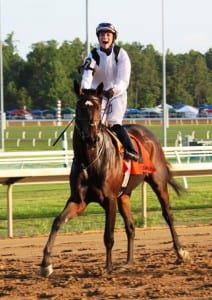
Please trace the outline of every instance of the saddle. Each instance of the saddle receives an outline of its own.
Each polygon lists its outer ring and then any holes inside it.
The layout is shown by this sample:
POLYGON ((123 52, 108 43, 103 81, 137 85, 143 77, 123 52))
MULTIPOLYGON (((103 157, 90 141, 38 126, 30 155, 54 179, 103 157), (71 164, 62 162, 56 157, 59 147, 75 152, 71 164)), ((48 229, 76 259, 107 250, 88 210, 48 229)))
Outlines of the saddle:
MULTIPOLYGON (((150 158, 150 155, 142 144, 132 133, 128 133, 130 137, 135 149, 138 153, 142 153, 143 162, 129 160, 125 160, 123 157, 123 167, 124 173, 128 173, 131 175, 143 175, 141 174, 147 175, 152 173, 156 171, 155 167, 150 158)), ((124 148, 120 141, 112 131, 108 128, 107 127, 107 131, 110 135, 113 142, 117 149, 123 156, 124 158, 124 148)))

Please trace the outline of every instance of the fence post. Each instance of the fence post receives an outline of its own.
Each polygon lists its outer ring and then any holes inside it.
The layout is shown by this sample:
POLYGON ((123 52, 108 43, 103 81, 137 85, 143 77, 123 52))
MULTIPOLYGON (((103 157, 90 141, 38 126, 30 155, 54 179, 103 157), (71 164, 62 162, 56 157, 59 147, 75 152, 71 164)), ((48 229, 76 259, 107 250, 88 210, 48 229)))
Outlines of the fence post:
POLYGON ((18 148, 20 145, 21 140, 22 139, 18 138, 16 144, 18 148))
MULTIPOLYGON (((185 189, 188 189, 188 186, 187 179, 184 175, 183 178, 183 180, 185 189)), ((178 163, 181 164, 181 161, 179 153, 177 151, 175 152, 176 154, 176 158, 178 163)))
POLYGON ((13 237, 13 216, 12 199, 12 194, 13 184, 8 184, 7 191, 7 211, 8 227, 8 236, 9 238, 13 237))
POLYGON ((62 150, 64 150, 64 167, 68 167, 68 156, 67 152, 68 148, 67 138, 67 134, 65 131, 62 136, 62 150))
POLYGON ((61 100, 58 100, 57 103, 57 125, 60 126, 61 126, 61 100))
POLYGON ((178 131, 177 138, 175 144, 176 148, 178 146, 182 147, 182 135, 181 131, 178 131))
POLYGON ((146 228, 147 228, 147 183, 145 182, 144 181, 141 187, 141 191, 142 203, 142 218, 143 216, 144 223, 143 227, 146 228))
POLYGON ((42 135, 42 131, 39 131, 38 134, 38 138, 41 139, 42 135))

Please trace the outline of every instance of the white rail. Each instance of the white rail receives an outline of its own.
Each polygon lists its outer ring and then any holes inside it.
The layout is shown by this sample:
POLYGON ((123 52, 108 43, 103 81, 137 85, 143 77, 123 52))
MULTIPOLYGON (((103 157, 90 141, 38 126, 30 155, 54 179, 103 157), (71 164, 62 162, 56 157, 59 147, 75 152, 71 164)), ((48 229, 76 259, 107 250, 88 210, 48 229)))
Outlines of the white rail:
POLYGON ((179 147, 163 147, 164 152, 167 159, 174 158, 176 158, 179 163, 178 158, 186 160, 188 162, 193 158, 197 160, 198 161, 203 162, 207 160, 211 160, 212 162, 212 146, 185 146, 179 147))
MULTIPOLYGON (((36 167, 36 165, 43 167, 46 167, 47 162, 48 163, 47 167, 55 166, 57 162, 59 167, 63 166, 65 159, 68 158, 70 165, 73 158, 73 150, 68 150, 66 151, 62 150, 59 151, 38 151, 16 152, 0 152, 0 169, 5 168, 27 168, 36 167)), ((194 159, 199 162, 212 161, 212 146, 184 146, 182 147, 163 147, 164 152, 167 159, 177 163, 184 162, 188 162, 194 159)))
POLYGON ((17 169, 34 168, 45 167, 43 168, 52 167, 61 167, 65 166, 66 167, 70 166, 73 158, 73 150, 61 150, 57 151, 39 151, 7 152, 0 153, 0 169, 17 169), (67 163, 68 160, 68 165, 67 163))
MULTIPOLYGON (((15 184, 40 183, 68 182, 69 178, 70 168, 64 164, 64 156, 67 163, 67 157, 70 164, 73 158, 73 151, 42 151, 40 152, 22 152, 0 153, 0 185, 7 185, 7 209, 8 231, 8 237, 13 237, 13 224, 12 193, 13 185, 15 184), (55 162, 57 165, 55 168, 55 162)), ((171 168, 174 176, 212 176, 212 147, 205 147, 181 147, 163 148, 167 158, 176 159, 176 163, 172 163, 171 168), (199 162, 191 163, 181 163, 181 159, 186 158, 188 162, 189 157, 198 157, 199 162)), ((144 183, 142 190, 142 200, 144 223, 145 228, 146 226, 147 213, 146 206, 146 188, 144 183)))

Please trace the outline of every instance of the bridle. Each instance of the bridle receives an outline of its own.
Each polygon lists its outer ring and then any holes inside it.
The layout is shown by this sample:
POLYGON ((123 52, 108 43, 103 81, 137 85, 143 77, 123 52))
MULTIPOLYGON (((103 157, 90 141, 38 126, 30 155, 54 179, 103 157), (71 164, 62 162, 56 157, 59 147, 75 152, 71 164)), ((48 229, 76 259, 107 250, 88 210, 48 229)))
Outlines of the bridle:
POLYGON ((89 148, 94 148, 99 140, 99 132, 101 128, 102 125, 101 120, 101 99, 94 95, 88 93, 81 96, 77 103, 76 110, 75 125, 79 135, 81 139, 86 145, 89 148))
POLYGON ((89 160, 85 164, 85 161, 80 163, 80 165, 86 179, 88 175, 87 170, 97 162, 101 156, 103 152, 104 148, 104 135, 102 134, 102 138, 100 142, 100 134, 102 130, 101 113, 101 99, 96 96, 86 93, 85 95, 81 96, 77 103, 76 110, 75 125, 78 135, 83 143, 83 148, 85 145, 85 150, 90 152, 94 154, 94 156, 92 155, 89 160))

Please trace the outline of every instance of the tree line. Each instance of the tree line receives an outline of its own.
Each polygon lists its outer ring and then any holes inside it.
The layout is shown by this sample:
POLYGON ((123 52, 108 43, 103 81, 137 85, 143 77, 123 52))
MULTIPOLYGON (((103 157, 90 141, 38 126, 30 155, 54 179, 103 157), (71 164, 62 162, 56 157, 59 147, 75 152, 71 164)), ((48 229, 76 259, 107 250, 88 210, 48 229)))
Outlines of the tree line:
MULTIPOLYGON (((31 50, 27 55, 26 59, 21 58, 17 51, 13 38, 14 33, 10 33, 3 43, 3 61, 4 95, 4 103, 5 111, 16 108, 38 109, 43 109, 56 107, 57 102, 60 98, 63 107, 75 107, 76 99, 73 89, 73 84, 74 80, 81 81, 81 75, 78 71, 78 68, 82 63, 85 56, 85 45, 78 37, 72 41, 65 41, 60 45, 54 40, 32 44, 31 50)), ((191 49, 189 53, 179 54, 174 54, 169 51, 166 54, 166 91, 167 103, 171 104, 182 103, 189 105, 198 106, 205 104, 212 104, 212 47, 204 54, 191 49)), ((163 87, 162 84, 162 72, 163 60, 162 56, 151 44, 146 46, 138 42, 128 43, 118 42, 118 45, 122 47, 128 52, 132 66, 131 79, 128 91, 128 106, 137 108, 146 107, 154 107, 162 102, 163 87)), ((91 48, 95 46, 91 44, 91 48)))

